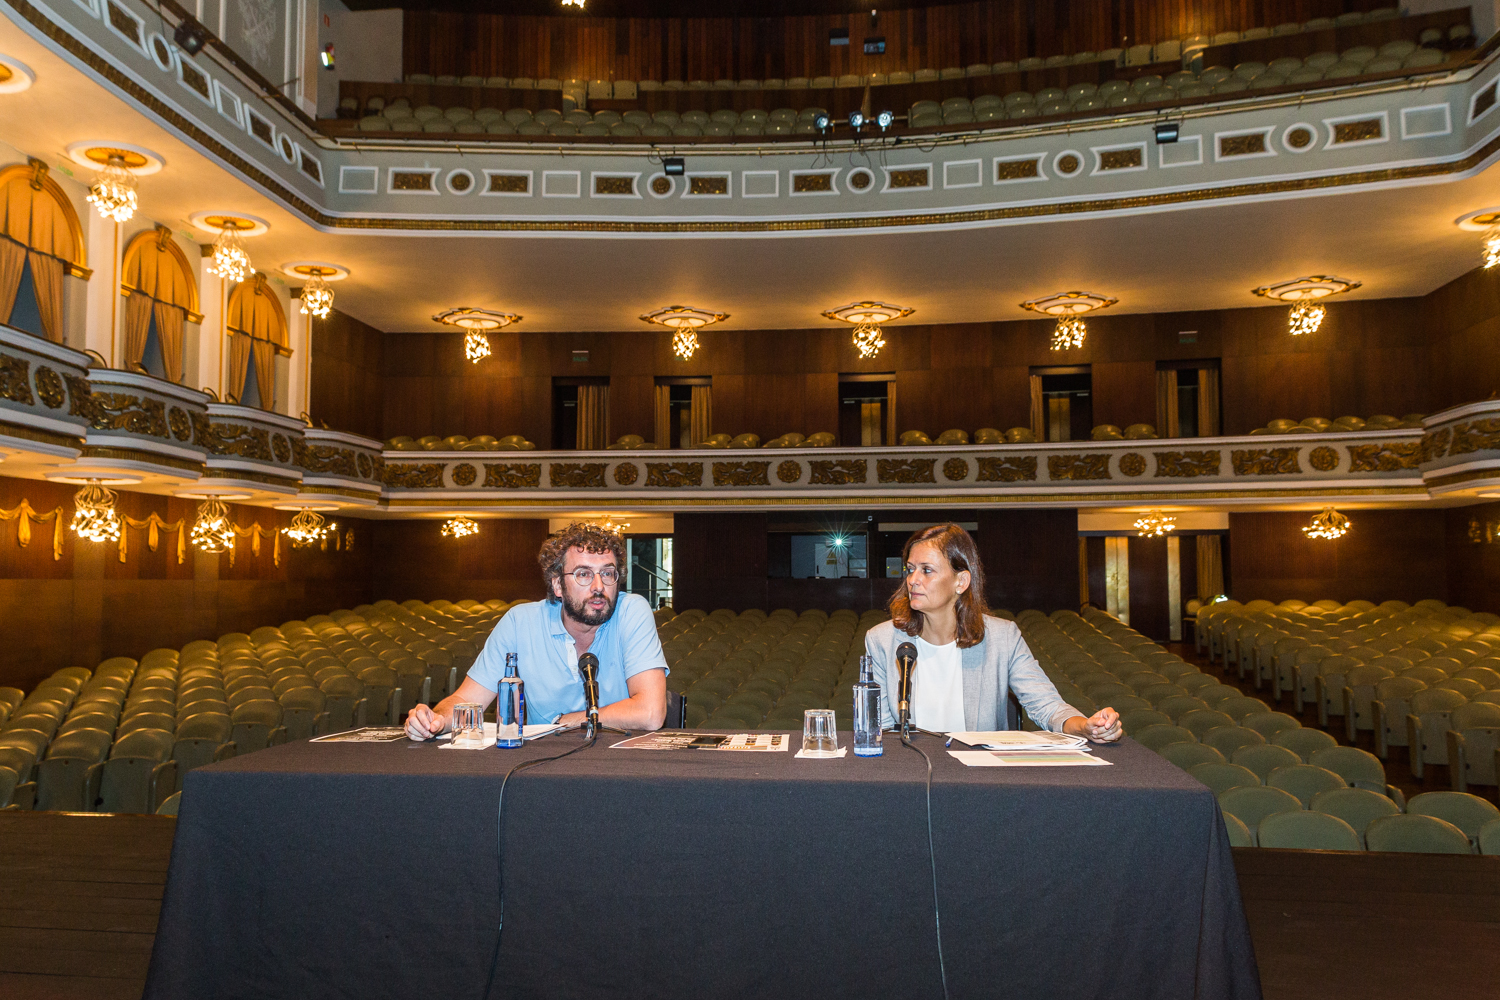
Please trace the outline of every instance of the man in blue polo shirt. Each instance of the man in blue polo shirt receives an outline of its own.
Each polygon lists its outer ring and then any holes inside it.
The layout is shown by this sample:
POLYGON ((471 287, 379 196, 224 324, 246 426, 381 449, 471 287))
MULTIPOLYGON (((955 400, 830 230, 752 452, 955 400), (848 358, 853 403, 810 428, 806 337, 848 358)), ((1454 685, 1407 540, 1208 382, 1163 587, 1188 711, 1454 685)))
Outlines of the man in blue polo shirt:
POLYGON ((451 728, 451 706, 465 702, 488 706, 494 699, 508 653, 518 654, 519 673, 525 683, 529 723, 581 723, 586 705, 577 659, 586 652, 597 656, 601 724, 628 730, 656 730, 662 726, 666 712, 666 665, 650 607, 641 595, 618 593, 625 549, 619 536, 594 524, 576 523, 547 538, 538 555, 549 599, 516 606, 500 620, 460 688, 433 708, 419 704, 407 715, 406 732, 411 739, 426 740, 451 728))

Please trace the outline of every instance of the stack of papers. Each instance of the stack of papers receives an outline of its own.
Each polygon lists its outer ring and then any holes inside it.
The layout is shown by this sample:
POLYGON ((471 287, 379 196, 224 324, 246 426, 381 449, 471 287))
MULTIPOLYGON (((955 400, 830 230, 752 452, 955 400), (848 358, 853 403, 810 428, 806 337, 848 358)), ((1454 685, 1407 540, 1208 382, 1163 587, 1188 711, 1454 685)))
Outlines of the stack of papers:
MULTIPOLYGON (((492 722, 484 722, 485 742, 478 746, 455 746, 452 742, 452 733, 444 733, 436 738, 443 742, 440 749, 479 750, 490 749, 494 747, 496 736, 496 724, 492 722)), ((535 740, 563 728, 560 724, 533 725, 528 723, 524 728, 524 739, 528 741, 535 740)))
POLYGON ((1088 745, 1085 738, 1050 732, 1016 730, 1012 731, 969 732, 952 732, 947 734, 955 740, 969 746, 995 750, 1022 752, 1070 750, 1086 750, 1088 745))

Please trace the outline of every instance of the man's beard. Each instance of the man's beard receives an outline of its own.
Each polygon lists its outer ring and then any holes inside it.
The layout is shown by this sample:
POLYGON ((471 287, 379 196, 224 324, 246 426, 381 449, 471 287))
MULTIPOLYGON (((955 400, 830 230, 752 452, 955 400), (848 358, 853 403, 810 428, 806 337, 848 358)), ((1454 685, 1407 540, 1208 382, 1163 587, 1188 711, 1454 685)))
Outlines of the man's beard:
POLYGON ((562 597, 563 608, 568 617, 582 625, 593 628, 597 628, 609 620, 615 609, 616 601, 603 592, 592 592, 586 601, 574 603, 569 594, 565 591, 562 597), (591 601, 597 597, 602 597, 608 603, 603 611, 596 613, 589 612, 586 607, 587 601, 591 601))

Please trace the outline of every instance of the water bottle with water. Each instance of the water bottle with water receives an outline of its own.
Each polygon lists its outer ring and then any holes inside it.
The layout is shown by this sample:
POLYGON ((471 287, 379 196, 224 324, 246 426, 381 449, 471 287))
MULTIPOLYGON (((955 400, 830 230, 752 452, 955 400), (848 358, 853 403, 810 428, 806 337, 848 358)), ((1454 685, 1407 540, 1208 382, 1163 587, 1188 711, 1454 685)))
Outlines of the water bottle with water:
POLYGON ((874 659, 868 656, 861 656, 859 680, 853 687, 853 707, 854 753, 858 756, 879 756, 883 754, 881 723, 881 688, 874 678, 874 659))
POLYGON ((518 659, 516 653, 507 653, 504 671, 497 692, 496 723, 496 747, 511 748, 521 747, 524 743, 525 700, 523 680, 518 676, 518 659))

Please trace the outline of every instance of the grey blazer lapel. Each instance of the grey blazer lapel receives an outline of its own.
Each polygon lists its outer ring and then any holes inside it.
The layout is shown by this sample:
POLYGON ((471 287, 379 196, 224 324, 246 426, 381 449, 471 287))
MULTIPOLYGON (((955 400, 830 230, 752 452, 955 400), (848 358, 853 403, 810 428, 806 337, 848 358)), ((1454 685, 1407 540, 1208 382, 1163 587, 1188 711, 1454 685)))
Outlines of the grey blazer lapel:
POLYGON ((983 642, 978 645, 966 648, 961 650, 962 685, 964 715, 966 731, 980 731, 979 714, 984 697, 983 681, 987 642, 983 642))

